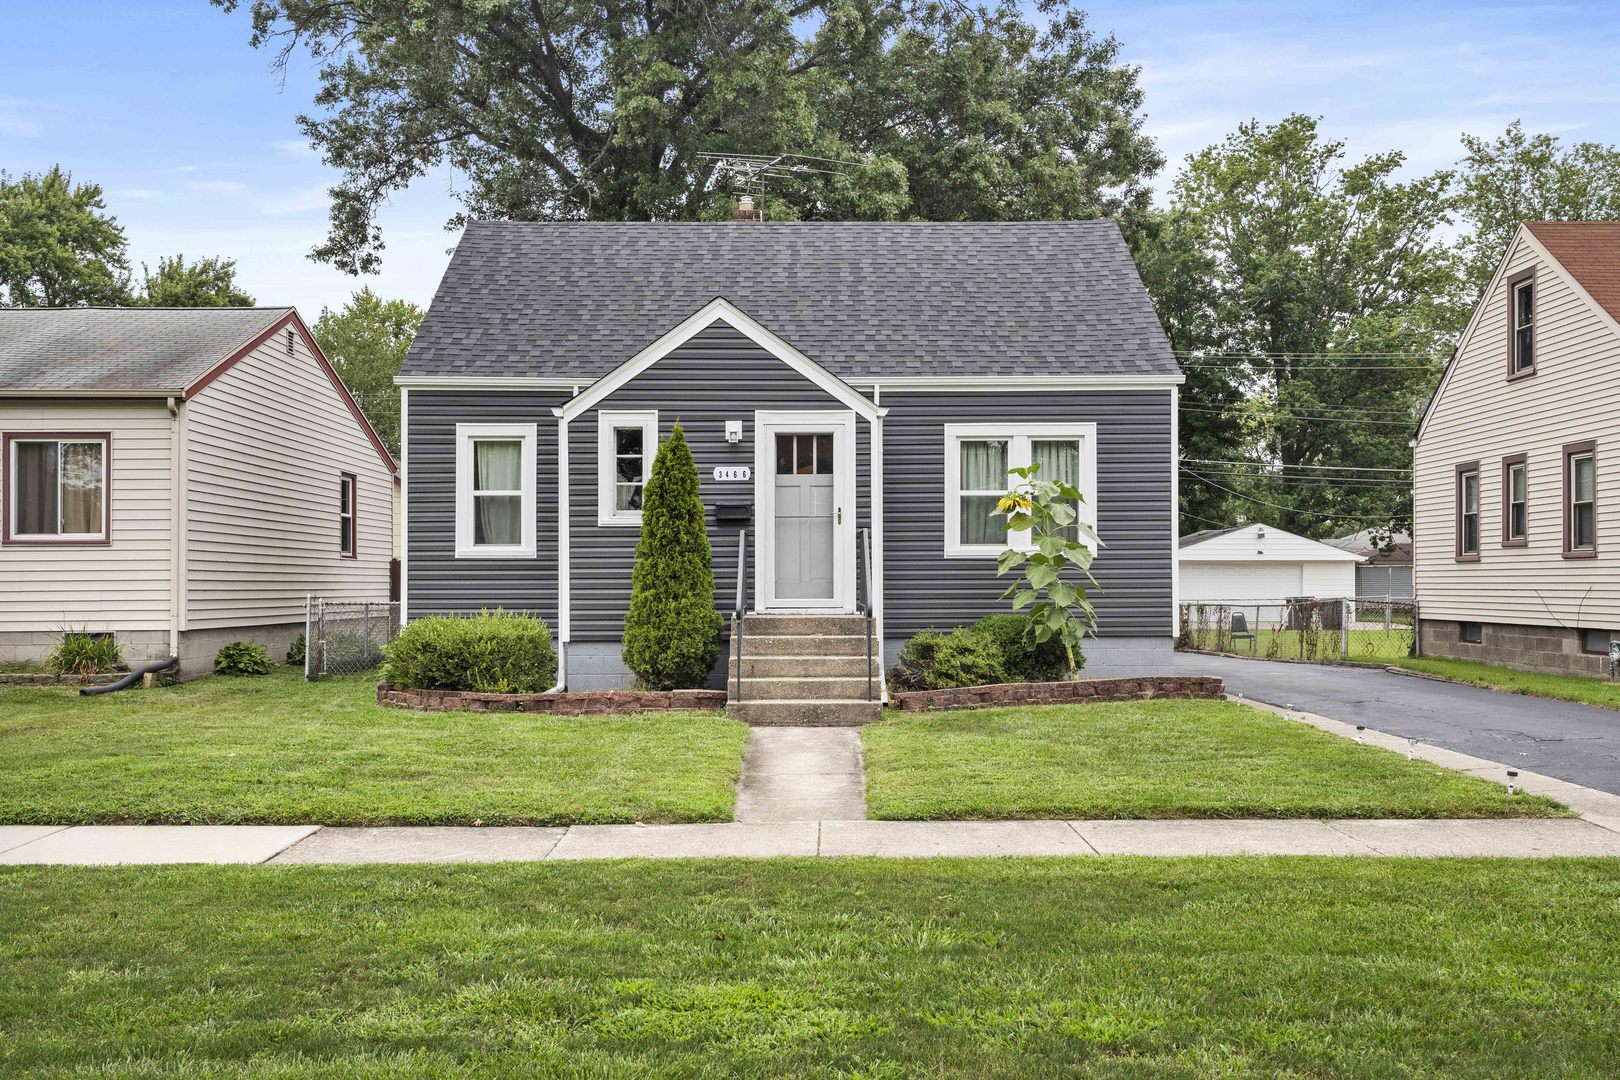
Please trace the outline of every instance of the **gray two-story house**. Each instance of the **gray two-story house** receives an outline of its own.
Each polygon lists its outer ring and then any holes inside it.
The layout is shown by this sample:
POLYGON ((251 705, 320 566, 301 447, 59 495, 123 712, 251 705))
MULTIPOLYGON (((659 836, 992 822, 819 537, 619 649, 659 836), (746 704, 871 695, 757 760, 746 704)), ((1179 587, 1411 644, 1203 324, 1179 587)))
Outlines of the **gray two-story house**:
POLYGON ((464 234, 400 374, 404 429, 404 617, 502 607, 541 614, 558 638, 567 688, 621 687, 631 679, 619 656, 644 484, 659 440, 680 420, 698 464, 710 525, 718 609, 733 612, 742 557, 746 609, 785 625, 781 615, 836 615, 870 607, 884 657, 920 628, 956 626, 1005 607, 995 558, 1015 537, 990 512, 1011 468, 1030 463, 1080 486, 1103 545, 1095 566, 1100 637, 1087 646, 1088 671, 1141 672, 1169 663, 1175 619, 1177 365, 1115 223, 472 223, 464 234))

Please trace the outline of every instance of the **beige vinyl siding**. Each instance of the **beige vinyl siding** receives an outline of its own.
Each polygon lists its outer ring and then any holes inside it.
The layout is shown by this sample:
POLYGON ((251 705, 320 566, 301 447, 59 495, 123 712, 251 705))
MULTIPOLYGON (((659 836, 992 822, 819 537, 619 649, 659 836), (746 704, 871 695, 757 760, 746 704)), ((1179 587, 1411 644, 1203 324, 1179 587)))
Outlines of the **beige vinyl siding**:
POLYGON ((108 432, 111 436, 111 545, 8 545, 0 549, 0 632, 54 632, 65 627, 92 631, 169 630, 171 583, 171 421, 163 401, 52 401, 13 399, 0 401, 0 432, 108 432))
POLYGON ((279 332, 187 402, 186 569, 185 628, 199 629, 302 619, 306 593, 338 599, 384 601, 388 594, 388 565, 394 549, 392 476, 301 336, 296 340, 296 355, 288 356, 285 333, 279 332), (339 553, 339 476, 345 472, 356 474, 358 491, 357 558, 345 559, 339 553))
POLYGON ((1487 297, 1415 449, 1414 579, 1423 616, 1428 619, 1620 629, 1620 334, 1522 233, 1487 297), (1597 440, 1598 558, 1563 559, 1563 446, 1588 439, 1597 440), (1536 375, 1509 383, 1507 277, 1536 265, 1536 375), (1469 563, 1455 562, 1455 466, 1477 459, 1480 472, 1480 560, 1469 563), (1522 452, 1528 455, 1528 547, 1502 547, 1502 457, 1522 452))

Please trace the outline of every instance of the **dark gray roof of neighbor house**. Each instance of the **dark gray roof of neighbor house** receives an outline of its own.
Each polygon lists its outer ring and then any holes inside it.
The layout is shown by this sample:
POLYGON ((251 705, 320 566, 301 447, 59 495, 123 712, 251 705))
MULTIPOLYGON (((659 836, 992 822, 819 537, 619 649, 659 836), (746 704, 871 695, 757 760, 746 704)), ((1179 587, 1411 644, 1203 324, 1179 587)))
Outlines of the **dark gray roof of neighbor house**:
POLYGON ((139 391, 178 393, 293 310, 287 307, 268 308, 0 308, 0 393, 34 391, 56 392, 139 391))
POLYGON ((982 223, 558 223, 474 222, 467 227, 402 369, 406 376, 569 377, 594 380, 631 357, 716 297, 723 297, 839 377, 1051 375, 1175 376, 1177 365, 1118 226, 1102 220, 1078 222, 982 223))
POLYGON ((1412 539, 1409 533, 1397 532, 1389 534, 1390 544, 1387 549, 1374 542, 1373 530, 1362 530, 1344 537, 1322 540, 1323 543, 1366 557, 1366 565, 1409 565, 1413 562, 1412 539))
POLYGON ((1183 548, 1234 532, 1248 526, 1235 526, 1226 528, 1205 530, 1181 536, 1177 545, 1183 548))

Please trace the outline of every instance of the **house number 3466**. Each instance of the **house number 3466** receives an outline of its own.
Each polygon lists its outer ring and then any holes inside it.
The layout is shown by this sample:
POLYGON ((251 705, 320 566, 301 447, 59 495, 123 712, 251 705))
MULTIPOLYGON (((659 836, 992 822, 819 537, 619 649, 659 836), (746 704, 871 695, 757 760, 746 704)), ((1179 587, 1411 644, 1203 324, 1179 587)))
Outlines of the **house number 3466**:
POLYGON ((716 466, 713 472, 714 481, 747 481, 751 479, 751 470, 749 466, 716 466))

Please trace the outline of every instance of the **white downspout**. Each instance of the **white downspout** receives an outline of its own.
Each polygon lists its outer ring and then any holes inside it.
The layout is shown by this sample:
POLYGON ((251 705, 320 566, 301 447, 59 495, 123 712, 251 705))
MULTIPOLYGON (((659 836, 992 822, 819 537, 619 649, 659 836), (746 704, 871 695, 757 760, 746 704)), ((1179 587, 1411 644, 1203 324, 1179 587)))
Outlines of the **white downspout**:
POLYGON ((183 626, 182 612, 185 588, 185 495, 184 438, 181 414, 182 399, 170 395, 164 400, 171 423, 171 465, 170 578, 169 656, 179 657, 180 653, 180 639, 183 626))

